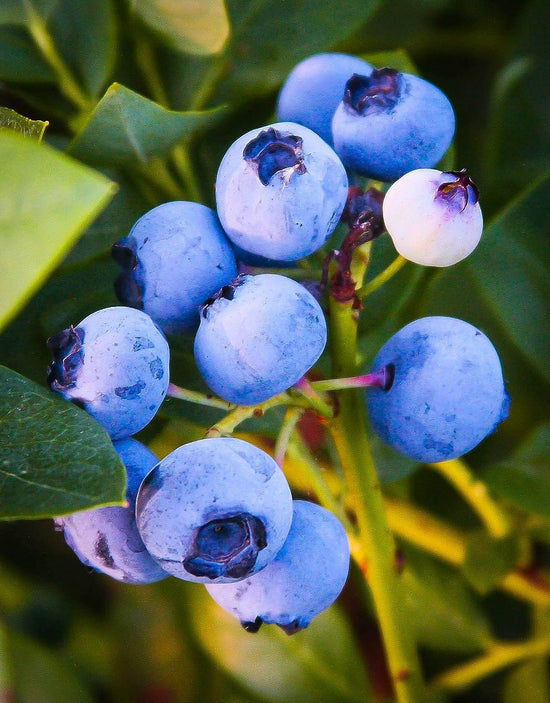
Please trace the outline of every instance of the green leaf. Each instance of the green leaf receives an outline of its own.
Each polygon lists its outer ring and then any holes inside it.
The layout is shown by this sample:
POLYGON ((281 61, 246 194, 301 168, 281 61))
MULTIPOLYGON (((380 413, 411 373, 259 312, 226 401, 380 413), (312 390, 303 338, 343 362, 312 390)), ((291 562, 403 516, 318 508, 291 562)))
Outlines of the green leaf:
POLYGON ((0 398, 0 519, 13 519, 51 517, 103 504, 121 504, 125 497, 125 471, 106 431, 83 410, 13 371, 0 366, 0 387, 2 391, 0 398))
POLYGON ((464 574, 468 580, 479 592, 484 594, 494 589, 502 580, 517 564, 520 554, 520 549, 517 535, 514 534, 508 537, 497 539, 493 538, 484 531, 475 531, 468 537, 465 558, 462 568, 464 574))
POLYGON ((49 25, 53 40, 59 51, 79 80, 87 94, 96 98, 101 94, 110 78, 116 58, 117 40, 116 16, 114 10, 112 0, 58 0, 57 5, 49 21, 49 25))
POLYGON ((550 126, 546 117, 550 108, 550 84, 548 77, 550 70, 550 56, 547 43, 550 30, 550 4, 545 0, 537 0, 525 4, 519 17, 517 30, 514 35, 514 46, 509 62, 502 67, 496 79, 491 98, 488 129, 482 144, 485 152, 483 156, 484 176, 483 186, 488 188, 490 199, 500 204, 513 192, 525 187, 547 169, 550 158, 550 126))
POLYGON ((6 130, 0 133, 0 161, 3 165, 0 195, 0 243, 3 259, 3 272, 0 282, 0 327, 5 324, 25 303, 62 259, 87 226, 106 204, 114 192, 114 185, 101 175, 70 159, 50 147, 6 130))
POLYGON ((25 29, 17 26, 4 26, 0 25, 0 79, 11 82, 30 83, 54 82, 55 78, 53 71, 44 60, 25 29))
POLYGON ((228 51, 230 58, 231 71, 226 85, 233 97, 237 95, 265 94, 276 88, 299 61, 316 52, 333 50, 348 37, 365 24, 380 4, 382 0, 350 0, 339 4, 336 12, 333 0, 287 0, 283 3, 274 3, 267 0, 257 0, 252 3, 247 0, 227 0, 233 31, 233 35, 228 51))
POLYGON ((546 177, 526 192, 515 202, 495 219, 485 230, 480 244, 474 254, 466 260, 465 264, 470 270, 476 283, 488 306, 506 330, 508 336, 529 361, 546 380, 550 382, 550 327, 548 323, 550 316, 550 248, 547 235, 547 221, 544 216, 550 197, 550 178, 546 177))
POLYGON ((504 498, 514 505, 529 512, 550 516, 550 457, 548 449, 550 445, 550 423, 544 423, 533 430, 509 459, 481 469, 481 477, 496 494, 504 498))
POLYGON ((474 594, 457 571, 449 566, 433 559, 421 551, 407 547, 405 554, 406 568, 403 574, 406 595, 405 604, 409 621, 415 629, 419 643, 435 650, 464 654, 482 651, 491 640, 489 624, 474 594))
POLYGON ((41 120, 33 120, 23 116, 9 108, 0 106, 0 130, 5 129, 9 129, 20 133, 24 136, 32 138, 41 141, 45 130, 49 123, 41 120))
POLYGON ((227 14, 223 0, 132 0, 132 8, 144 23, 157 34, 166 45, 176 50, 192 54, 205 55, 217 53, 221 50, 229 35, 230 29, 227 14))
POLYGON ((81 132, 76 136, 69 149, 69 153, 92 165, 111 165, 124 166, 145 164, 154 157, 165 156, 182 138, 190 136, 215 123, 223 112, 219 109, 202 112, 179 112, 168 110, 158 104, 115 82, 110 86, 81 132))
POLYGON ((356 645, 344 620, 336 607, 332 607, 317 617, 306 630, 290 637, 276 626, 265 625, 255 635, 244 631, 239 622, 216 604, 204 590, 198 591, 193 604, 193 624, 200 642, 210 656, 248 691, 265 701, 276 703, 302 703, 309 700, 318 703, 367 703, 372 700, 366 681, 356 645))

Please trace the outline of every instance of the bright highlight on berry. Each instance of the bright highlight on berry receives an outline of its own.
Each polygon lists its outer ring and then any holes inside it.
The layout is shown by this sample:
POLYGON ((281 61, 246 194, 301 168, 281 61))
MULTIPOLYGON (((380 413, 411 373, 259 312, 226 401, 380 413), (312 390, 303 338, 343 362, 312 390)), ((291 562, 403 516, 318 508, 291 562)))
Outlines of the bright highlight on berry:
POLYGON ((443 172, 433 169, 419 169, 407 173, 390 186, 384 198, 382 209, 385 225, 397 251, 405 258, 417 264, 442 267, 452 265, 462 260, 474 250, 481 238, 483 227, 483 220, 477 188, 465 170, 459 171, 443 172))

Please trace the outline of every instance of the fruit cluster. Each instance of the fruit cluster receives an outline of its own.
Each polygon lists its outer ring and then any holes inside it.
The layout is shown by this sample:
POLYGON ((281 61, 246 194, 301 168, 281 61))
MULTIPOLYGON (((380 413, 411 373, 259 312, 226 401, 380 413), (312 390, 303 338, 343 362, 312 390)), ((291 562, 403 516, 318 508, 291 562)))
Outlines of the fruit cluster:
MULTIPOLYGON (((306 59, 293 69, 279 94, 276 122, 245 133, 229 147, 218 168, 215 211, 196 202, 165 202, 143 215, 111 251, 121 270, 114 288, 122 305, 101 310, 47 340, 53 357, 48 379, 52 389, 85 409, 108 431, 128 475, 127 507, 104 507, 60 517, 55 521, 82 562, 124 582, 145 583, 172 576, 205 584, 211 596, 253 632, 265 621, 296 633, 337 598, 347 578, 349 559, 348 535, 334 514, 310 501, 294 500, 282 469, 270 455, 240 438, 217 436, 186 443, 160 461, 133 436, 151 422, 169 391, 170 337, 193 334, 196 366, 208 388, 229 404, 253 407, 297 386, 310 400, 315 394, 304 377, 323 354, 328 336, 323 305, 327 295, 359 303, 352 274, 353 255, 362 245, 387 231, 401 257, 426 266, 448 266, 466 257, 479 242, 483 225, 477 190, 466 171, 441 171, 434 168, 450 146, 456 125, 449 99, 426 80, 389 68, 375 68, 360 59, 342 54, 320 54, 306 59), (286 266, 318 252, 340 232, 338 225, 350 231, 326 254, 323 279, 308 287, 269 268, 286 266)), ((370 373, 347 380, 350 386, 366 386, 365 399, 374 430, 388 445, 420 462, 438 462, 458 457, 474 448, 506 417, 509 404, 498 355, 487 336, 465 321, 445 317, 428 317, 412 321, 389 339, 376 356, 370 373)), ((338 378, 332 388, 344 387, 338 378)))

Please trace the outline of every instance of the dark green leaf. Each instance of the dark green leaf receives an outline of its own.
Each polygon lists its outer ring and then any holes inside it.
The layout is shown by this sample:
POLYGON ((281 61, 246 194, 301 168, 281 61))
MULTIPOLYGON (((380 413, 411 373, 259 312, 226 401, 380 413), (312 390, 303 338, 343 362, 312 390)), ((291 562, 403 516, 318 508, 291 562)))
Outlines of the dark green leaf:
POLYGON ((44 60, 25 29, 21 27, 0 25, 0 79, 4 80, 25 83, 52 82, 56 79, 52 70, 44 60))
POLYGON ((227 4, 233 28, 233 35, 228 51, 230 58, 231 72, 228 78, 228 86, 233 96, 252 93, 263 94, 271 91, 281 83, 294 65, 304 58, 317 52, 333 50, 341 42, 366 22, 380 4, 381 0, 348 0, 335 6, 331 0, 287 0, 283 3, 274 4, 268 0, 260 0, 252 3, 247 0, 229 0, 227 4))
POLYGON ((0 161, 3 165, 0 195, 0 243, 3 259, 3 272, 0 282, 0 326, 6 323, 39 287, 67 252, 79 236, 112 196, 114 185, 101 175, 72 160, 48 146, 23 137, 5 129, 0 134, 0 161))
POLYGON ((500 204, 505 203, 511 193, 525 187, 547 169, 550 158, 550 125, 546 117, 550 109, 550 55, 548 51, 548 35, 550 31, 550 4, 545 0, 536 0, 524 4, 513 50, 509 63, 503 66, 497 78, 493 92, 489 125, 483 144, 485 151, 483 162, 485 167, 484 182, 490 190, 491 200, 500 204))
POLYGON ((406 607, 409 621, 413 624, 419 643, 432 649, 459 653, 472 653, 483 650, 491 640, 489 624, 475 596, 456 570, 447 565, 433 559, 421 552, 408 547, 405 552, 406 568, 403 577, 406 594, 406 607))
POLYGON ((375 53, 369 53, 364 56, 365 60, 377 68, 384 67, 390 67, 406 73, 418 74, 418 69, 409 55, 405 50, 380 51, 375 53))
POLYGON ((0 129, 9 129, 20 133, 24 136, 32 138, 41 141, 44 132, 49 123, 39 120, 33 120, 23 116, 11 109, 6 107, 0 107, 0 129))
POLYGON ((213 659, 233 676, 247 690, 258 696, 261 700, 276 703, 302 703, 309 700, 318 703, 352 703, 367 703, 371 700, 358 652, 347 625, 335 606, 318 616, 306 630, 289 637, 276 626, 264 625, 257 634, 245 632, 237 620, 223 610, 202 589, 193 602, 193 622, 199 641, 213 659))
POLYGON ((59 0, 49 22, 54 42, 65 60, 78 78, 87 94, 95 98, 101 94, 110 77, 116 56, 116 19, 112 0, 59 0))
POLYGON ((215 123, 221 115, 220 109, 202 112, 182 112, 170 111, 123 86, 116 83, 111 85, 95 109, 90 119, 71 144, 69 152, 78 158, 92 165, 111 165, 122 166, 146 164, 153 157, 164 156, 180 141, 215 123))
POLYGON ((517 535, 498 539, 493 538, 484 531, 475 531, 469 537, 467 541, 465 560, 462 567, 467 580, 481 593, 486 593, 494 589, 502 580, 516 565, 520 555, 520 550, 517 535))
POLYGON ((221 50, 229 35, 230 29, 227 14, 223 0, 133 0, 132 8, 142 21, 154 31, 166 45, 179 51, 200 55, 217 53, 221 50))
POLYGON ((124 500, 125 484, 125 472, 106 432, 87 413, 50 391, 4 367, 0 367, 0 386, 2 393, 0 400, 0 519, 52 517, 101 504, 119 504, 124 500))
POLYGON ((550 198, 550 178, 545 178, 535 187, 529 190, 490 224, 485 230, 480 244, 474 254, 466 260, 465 264, 470 270, 479 289, 492 313, 497 316, 510 337, 525 356, 543 377, 550 381, 550 327, 548 323, 550 316, 550 249, 547 233, 547 222, 541 228, 536 213, 546 206, 550 198))
POLYGON ((504 498, 514 505, 527 511, 550 516, 550 424, 546 423, 535 429, 525 440, 508 460, 481 469, 481 475, 483 479, 495 493, 504 498))

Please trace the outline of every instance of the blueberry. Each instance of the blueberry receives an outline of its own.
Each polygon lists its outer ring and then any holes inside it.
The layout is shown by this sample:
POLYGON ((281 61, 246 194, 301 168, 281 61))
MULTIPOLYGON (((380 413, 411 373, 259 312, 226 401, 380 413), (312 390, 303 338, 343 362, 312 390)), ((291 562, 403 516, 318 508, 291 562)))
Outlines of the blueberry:
POLYGON ((137 497, 136 512, 138 528, 149 552, 166 571, 182 579, 197 582, 230 582, 239 580, 261 569, 272 560, 285 541, 292 519, 292 500, 289 486, 282 472, 274 460, 260 449, 240 439, 220 437, 195 441, 181 446, 162 460, 143 481, 137 497))
POLYGON ((147 314, 133 308, 118 306, 96 311, 84 319, 78 326, 69 328, 49 338, 47 344, 53 358, 48 375, 48 382, 52 390, 82 407, 104 427, 113 439, 129 437, 144 428, 155 415, 165 396, 169 380, 169 348, 165 337, 147 314))
POLYGON ((248 253, 276 261, 294 261, 307 256, 321 247, 332 233, 338 223, 347 198, 348 184, 345 169, 333 150, 315 133, 303 126, 290 122, 281 122, 248 132, 233 143, 225 154, 219 167, 216 182, 216 195, 217 209, 223 228, 235 246, 248 253))
POLYGON ((332 146, 332 135, 331 124, 334 113, 342 99, 347 81, 354 73, 368 75, 372 70, 372 66, 361 59, 347 54, 331 52, 312 55, 296 65, 286 79, 278 96, 277 109, 278 120, 295 122, 305 126, 317 133, 326 142, 332 146))
POLYGON ((237 275, 235 255, 214 211, 198 203, 186 201, 174 201, 157 206, 145 214, 135 223, 128 236, 115 243, 112 252, 122 271, 115 284, 116 293, 122 303, 142 310, 149 314, 164 332, 174 334, 194 330, 199 324, 199 306, 219 288, 237 275))
POLYGON ((279 625, 287 634, 293 634, 308 626, 313 618, 332 604, 339 595, 347 579, 350 555, 347 535, 341 523, 332 513, 311 502, 296 500, 294 504, 292 525, 285 544, 272 561, 262 571, 234 584, 208 584, 206 588, 215 601, 238 619, 246 630, 256 632, 262 623, 279 625))
POLYGON ((243 275, 220 292, 217 297, 205 305, 194 345, 195 360, 202 376, 210 388, 221 397, 233 404, 250 405, 262 402, 294 385, 311 367, 323 352, 327 336, 326 322, 320 305, 306 288, 289 278, 276 274, 243 275))
POLYGON ((498 354, 489 339, 475 327, 464 321, 452 317, 434 316, 415 320, 401 329, 386 342, 372 363, 375 372, 389 366, 393 372, 393 381, 388 389, 371 388, 367 390, 368 409, 374 430, 389 445, 398 451, 421 462, 437 462, 459 457, 471 450, 498 426, 507 417, 509 405, 498 354))
POLYGON ((432 167, 440 160, 450 145, 454 134, 455 120, 453 109, 447 97, 434 85, 412 74, 402 73, 390 68, 375 69, 369 76, 356 74, 348 80, 343 98, 334 115, 332 125, 335 150, 342 160, 346 168, 368 177, 384 181, 394 181, 412 169, 432 167))
POLYGON ((67 543, 83 563, 120 581, 136 584, 148 583, 160 580, 168 576, 152 558, 147 551, 137 529, 134 511, 137 491, 143 478, 157 463, 158 459, 146 446, 134 439, 129 438, 115 441, 113 445, 126 468, 128 484, 126 497, 128 502, 127 507, 112 506, 87 510, 56 518, 55 522, 57 529, 62 530, 67 543))
POLYGON ((418 169, 409 172, 393 183, 388 190, 383 201, 383 214, 385 226, 398 252, 410 261, 427 266, 450 266, 463 259, 473 251, 479 242, 483 228, 483 219, 476 186, 465 171, 442 172, 434 169, 418 169))

